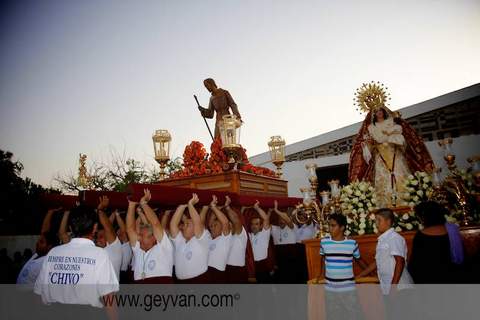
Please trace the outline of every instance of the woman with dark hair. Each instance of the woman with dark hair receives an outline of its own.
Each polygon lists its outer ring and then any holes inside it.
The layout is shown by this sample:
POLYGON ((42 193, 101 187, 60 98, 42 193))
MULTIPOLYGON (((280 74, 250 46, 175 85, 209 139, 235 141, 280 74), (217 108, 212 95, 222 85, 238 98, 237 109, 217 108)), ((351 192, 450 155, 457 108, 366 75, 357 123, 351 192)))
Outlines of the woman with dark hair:
POLYGON ((454 265, 463 263, 463 249, 457 225, 447 224, 445 217, 448 213, 447 209, 438 203, 433 201, 428 201, 418 204, 415 208, 415 212, 424 226, 424 230, 419 230, 413 239, 412 252, 408 269, 415 283, 453 283, 457 281, 456 271, 457 267, 454 265))
POLYGON ((388 114, 385 109, 381 108, 373 115, 373 124, 376 125, 379 120, 382 121, 388 119, 388 114))

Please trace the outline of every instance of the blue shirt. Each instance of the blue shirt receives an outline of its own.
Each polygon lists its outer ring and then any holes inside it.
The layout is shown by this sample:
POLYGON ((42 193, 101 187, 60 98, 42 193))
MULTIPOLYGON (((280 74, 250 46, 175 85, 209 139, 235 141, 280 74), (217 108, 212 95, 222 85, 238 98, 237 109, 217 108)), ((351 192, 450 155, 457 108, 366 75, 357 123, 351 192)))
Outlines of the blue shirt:
POLYGON ((329 238, 323 238, 320 243, 320 255, 325 256, 325 271, 326 289, 332 291, 348 291, 354 289, 355 285, 353 269, 353 258, 360 259, 360 253, 357 242, 352 239, 345 239, 341 241, 336 241, 329 238))

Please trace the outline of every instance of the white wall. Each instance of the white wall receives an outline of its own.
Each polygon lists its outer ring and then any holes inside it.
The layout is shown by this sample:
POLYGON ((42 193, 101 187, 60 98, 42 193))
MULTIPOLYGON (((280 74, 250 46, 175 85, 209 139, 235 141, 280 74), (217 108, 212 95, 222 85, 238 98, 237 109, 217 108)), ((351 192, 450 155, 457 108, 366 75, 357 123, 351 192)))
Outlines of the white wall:
MULTIPOLYGON (((456 156, 456 163, 459 168, 467 168, 469 164, 466 159, 474 155, 480 155, 480 135, 470 135, 468 136, 464 136, 453 139, 452 147, 453 151, 456 156)), ((435 166, 442 168, 442 174, 448 172, 445 162, 443 158, 443 151, 439 145, 438 146, 438 141, 431 141, 426 143, 428 150, 429 150, 435 164, 435 166)))
MULTIPOLYGON (((311 159, 300 161, 288 162, 283 165, 283 179, 288 181, 289 196, 296 197, 301 196, 299 188, 309 186, 306 173, 305 165, 309 163, 315 163, 319 167, 324 167, 343 164, 347 164, 349 161, 350 152, 342 155, 311 159)), ((480 135, 471 135, 453 139, 453 150, 456 156, 456 162, 459 168, 466 168, 468 165, 467 158, 471 156, 480 154, 480 135)), ((448 171, 443 158, 443 151, 438 145, 438 141, 432 141, 425 143, 431 155, 436 166, 442 168, 442 174, 444 174, 448 171)), ((274 170, 274 166, 270 163, 262 165, 274 170)))

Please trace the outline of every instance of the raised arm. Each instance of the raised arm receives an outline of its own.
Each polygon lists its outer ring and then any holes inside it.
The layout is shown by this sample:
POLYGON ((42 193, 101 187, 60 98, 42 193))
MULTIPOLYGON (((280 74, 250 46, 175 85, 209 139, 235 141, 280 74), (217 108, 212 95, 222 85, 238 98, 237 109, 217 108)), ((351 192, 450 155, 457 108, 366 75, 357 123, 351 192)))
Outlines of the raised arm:
POLYGON ((148 204, 151 198, 151 194, 148 188, 144 190, 144 195, 140 201, 140 205, 144 212, 147 220, 152 225, 153 233, 158 243, 159 242, 161 241, 164 235, 164 230, 159 219, 158 218, 156 214, 151 208, 148 204))
POLYGON ((230 197, 226 195, 226 200, 224 206, 225 209, 229 219, 232 223, 232 233, 235 234, 240 234, 242 231, 243 226, 239 217, 237 213, 230 207, 231 201, 230 197))
POLYGON ((171 210, 166 210, 162 216, 161 221, 162 228, 163 228, 165 232, 169 233, 168 222, 171 212, 171 210))
POLYGON ((144 213, 142 208, 139 206, 136 211, 140 219, 143 224, 148 225, 149 223, 144 213))
POLYGON ((114 211, 116 221, 118 226, 119 226, 119 238, 122 243, 124 243, 128 241, 128 239, 125 222, 124 221, 121 216, 119 211, 117 210, 114 211))
POLYGON ((103 196, 99 198, 99 204, 97 207, 97 212, 99 219, 100 224, 102 225, 105 231, 105 238, 108 244, 112 244, 116 239, 116 235, 113 227, 112 224, 109 219, 104 210, 108 207, 109 203, 109 200, 107 196, 103 196))
POLYGON ((202 107, 198 107, 203 117, 211 119, 214 115, 214 108, 212 103, 210 99, 209 104, 209 105, 207 109, 202 107))
POLYGON ((240 213, 243 215, 246 210, 254 207, 244 206, 242 206, 241 209, 240 213))
POLYGON ((220 222, 222 226, 222 233, 227 236, 230 232, 229 220, 228 219, 225 215, 217 206, 218 199, 214 194, 212 197, 212 201, 210 204, 210 206, 217 218, 220 222))
POLYGON ((135 228, 137 235, 140 233, 140 225, 143 224, 143 223, 140 217, 138 215, 135 220, 135 228))
POLYGON ((49 209, 46 214, 43 220, 41 229, 40 234, 50 231, 51 227, 51 223, 52 217, 54 214, 56 212, 62 209, 61 206, 60 208, 54 209, 49 209))
POLYGON ((128 200, 128 207, 126 219, 126 229, 130 244, 132 247, 136 245, 137 239, 137 235, 135 217, 135 213, 136 203, 132 201, 128 200))
POLYGON ((205 205, 206 206, 203 206, 200 212, 200 217, 203 225, 205 225, 206 217, 208 212, 209 206, 205 205))
POLYGON ((70 242, 70 237, 67 230, 70 211, 66 210, 68 211, 65 211, 62 217, 61 222, 59 228, 58 236, 62 243, 65 244, 69 242, 70 242))
POLYGON ((260 209, 259 201, 257 200, 254 205, 253 207, 261 217, 263 221, 263 229, 268 230, 266 229, 270 229, 270 215, 265 212, 261 207, 260 209))
POLYGON ((175 212, 170 221, 170 229, 171 237, 174 238, 178 235, 179 231, 179 227, 178 226, 182 218, 184 212, 187 206, 188 205, 181 205, 179 206, 178 206, 175 212))
POLYGON ((110 223, 113 225, 115 221, 115 217, 116 213, 115 215, 116 210, 112 211, 112 212, 109 217, 110 223))
POLYGON ((274 211, 279 217, 283 219, 289 228, 293 229, 294 227, 293 221, 292 220, 288 215, 287 213, 283 212, 278 209, 278 203, 275 199, 274 204, 274 211))
POLYGON ((194 193, 188 203, 188 207, 189 213, 193 223, 194 229, 194 234, 196 238, 200 238, 204 231, 205 227, 205 226, 202 222, 200 216, 194 206, 199 202, 199 198, 198 198, 197 194, 194 193))

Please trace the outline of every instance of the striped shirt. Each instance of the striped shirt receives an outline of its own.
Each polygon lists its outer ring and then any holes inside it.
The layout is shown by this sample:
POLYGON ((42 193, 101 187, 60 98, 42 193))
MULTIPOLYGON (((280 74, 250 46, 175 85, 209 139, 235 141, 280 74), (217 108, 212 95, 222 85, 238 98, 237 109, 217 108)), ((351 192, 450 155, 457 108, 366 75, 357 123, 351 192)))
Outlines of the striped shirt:
POLYGON ((353 258, 360 259, 360 253, 357 242, 352 239, 345 239, 341 241, 336 241, 329 238, 323 238, 320 243, 320 255, 324 256, 325 266, 325 271, 326 289, 330 291, 349 291, 355 288, 355 285, 353 269, 353 258))

